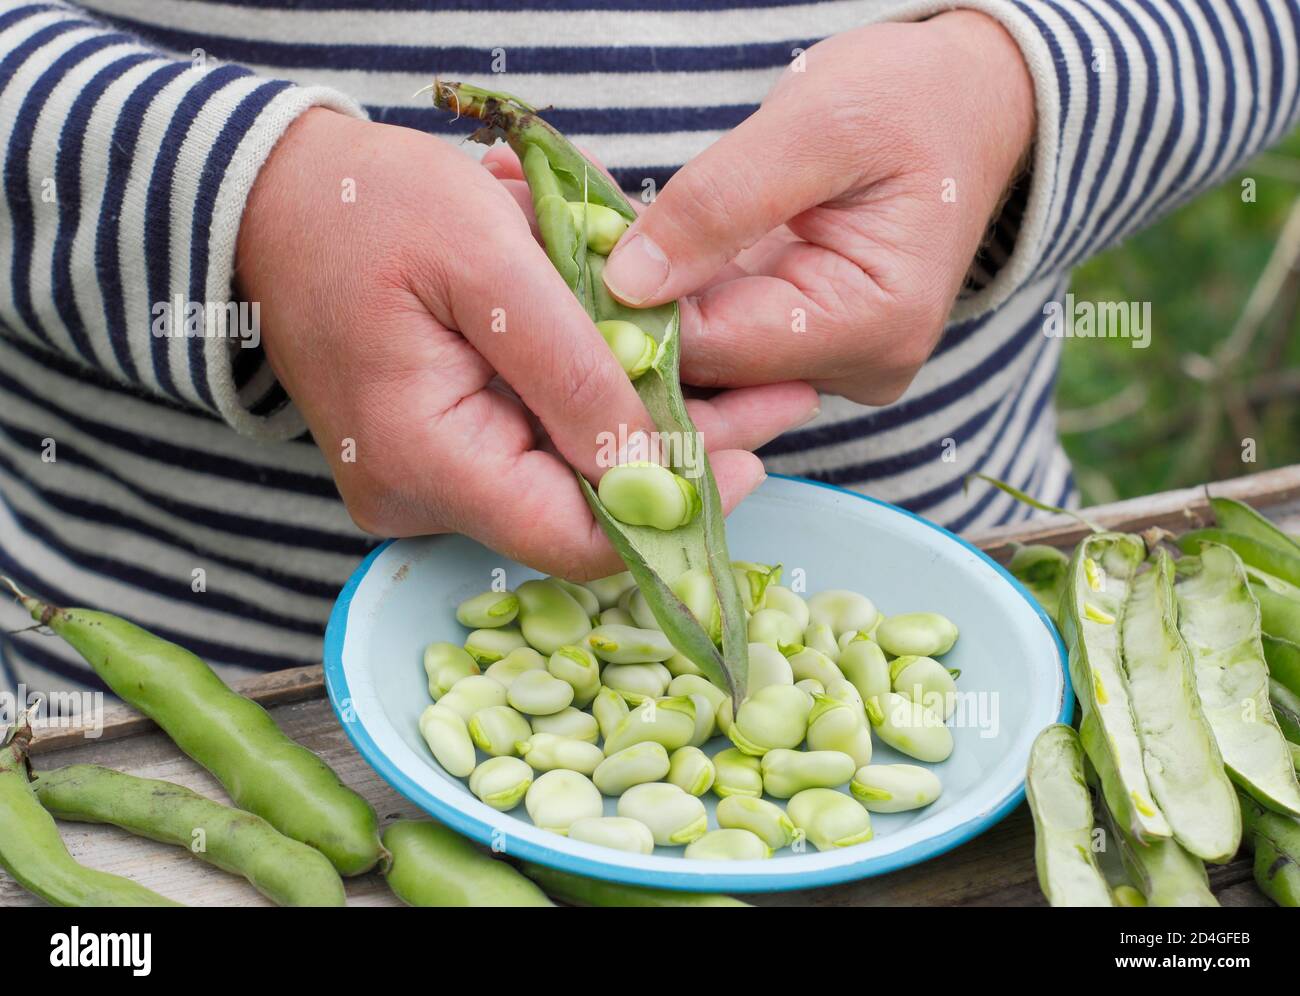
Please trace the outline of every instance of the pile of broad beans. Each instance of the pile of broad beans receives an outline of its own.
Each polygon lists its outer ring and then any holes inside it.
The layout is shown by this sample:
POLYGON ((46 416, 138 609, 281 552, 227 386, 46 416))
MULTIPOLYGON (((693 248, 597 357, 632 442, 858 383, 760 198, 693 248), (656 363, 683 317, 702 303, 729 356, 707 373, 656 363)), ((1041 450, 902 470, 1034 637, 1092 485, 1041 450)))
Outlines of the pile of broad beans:
POLYGON ((1166 536, 1095 532, 1080 543, 1071 557, 1047 547, 1020 548, 1009 565, 1057 620, 1069 649, 1070 674, 1080 705, 1078 730, 1057 724, 1043 731, 1033 746, 1026 790, 1034 818, 1039 883, 1052 906, 1214 906, 1204 865, 1230 861, 1243 846, 1254 853, 1254 877, 1264 893, 1281 906, 1300 905, 1300 644, 1300 543, 1245 505, 1226 499, 1211 500, 1219 525, 1179 536, 1177 558, 1165 547, 1166 536))
MULTIPOLYGON (((932 770, 917 764, 872 764, 874 738, 920 762, 941 763, 954 749, 948 720, 956 702, 955 674, 938 661, 957 641, 957 626, 937 612, 913 612, 884 618, 866 595, 838 589, 805 597, 779 584, 781 567, 736 561, 731 568, 743 597, 749 642, 746 689, 739 703, 675 648, 658 626, 646 596, 628 572, 583 584, 552 578, 525 581, 514 590, 486 591, 460 603, 456 619, 470 631, 461 645, 439 641, 426 647, 423 663, 431 699, 418 724, 434 760, 488 806, 505 813, 521 806, 535 826, 594 845, 646 854, 658 847, 682 847, 686 859, 731 860, 765 859, 784 847, 840 848, 868 841, 872 835, 871 813, 917 810, 938 798, 942 785, 932 770), (716 825, 711 828, 702 796, 717 796, 716 825), (605 814, 609 797, 618 799, 612 816, 605 814)), ((672 587, 707 632, 718 633, 718 604, 708 573, 687 571, 672 587)))

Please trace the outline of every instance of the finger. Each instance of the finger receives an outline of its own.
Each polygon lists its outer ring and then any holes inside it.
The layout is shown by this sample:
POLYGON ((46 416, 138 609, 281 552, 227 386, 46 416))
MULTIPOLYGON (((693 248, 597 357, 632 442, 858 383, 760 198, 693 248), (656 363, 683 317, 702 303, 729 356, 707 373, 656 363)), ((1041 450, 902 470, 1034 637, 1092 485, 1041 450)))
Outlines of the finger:
POLYGON ((809 384, 796 381, 723 391, 708 399, 687 400, 687 408, 709 451, 732 449, 755 450, 788 430, 807 423, 820 412, 820 397, 809 384))
POLYGON ((695 291, 738 253, 793 216, 841 193, 858 173, 840 168, 825 142, 808 133, 814 125, 806 110, 793 101, 778 100, 766 105, 679 170, 615 248, 604 271, 604 281, 612 294, 630 305, 643 306, 657 304, 695 291))
POLYGON ((508 144, 500 143, 489 148, 484 154, 481 160, 482 165, 497 178, 503 180, 507 179, 520 180, 524 179, 522 165, 517 155, 508 144))
POLYGON ((454 325, 515 390, 528 408, 535 413, 565 459, 591 480, 599 480, 612 442, 654 430, 654 425, 627 376, 578 301, 523 225, 505 224, 487 216, 477 222, 482 234, 475 248, 475 264, 459 270, 451 290, 454 325))
POLYGON ((764 482, 767 476, 760 459, 748 450, 726 450, 710 454, 710 464, 718 486, 724 515, 728 515, 755 489, 764 482))

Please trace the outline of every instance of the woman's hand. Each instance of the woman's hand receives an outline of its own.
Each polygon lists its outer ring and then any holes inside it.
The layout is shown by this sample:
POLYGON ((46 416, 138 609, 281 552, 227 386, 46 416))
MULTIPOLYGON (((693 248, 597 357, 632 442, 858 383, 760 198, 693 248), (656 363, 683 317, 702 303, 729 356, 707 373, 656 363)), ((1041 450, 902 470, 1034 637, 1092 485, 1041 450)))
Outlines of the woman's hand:
MULTIPOLYGON (((311 110, 290 127, 257 177, 239 233, 236 268, 241 296, 260 303, 263 340, 270 363, 306 419, 355 522, 369 532, 393 537, 453 530, 471 535, 510 557, 561 576, 581 578, 619 570, 621 565, 591 516, 566 460, 597 481, 600 433, 654 429, 634 389, 587 316, 538 246, 518 202, 489 171, 439 140, 414 131, 360 121, 325 110, 311 110)), ((692 408, 710 452, 725 507, 730 508, 763 479, 761 463, 748 451, 813 414, 817 398, 805 384, 728 393, 692 408)))
POLYGON ((646 306, 696 293, 683 307, 683 379, 707 387, 765 384, 799 377, 826 391, 871 405, 896 401, 933 350, 982 238, 1033 137, 1033 85, 1017 46, 996 21, 976 11, 956 11, 914 24, 881 24, 842 34, 815 45, 784 74, 757 112, 679 171, 615 249, 603 274, 610 291, 629 304, 646 306))

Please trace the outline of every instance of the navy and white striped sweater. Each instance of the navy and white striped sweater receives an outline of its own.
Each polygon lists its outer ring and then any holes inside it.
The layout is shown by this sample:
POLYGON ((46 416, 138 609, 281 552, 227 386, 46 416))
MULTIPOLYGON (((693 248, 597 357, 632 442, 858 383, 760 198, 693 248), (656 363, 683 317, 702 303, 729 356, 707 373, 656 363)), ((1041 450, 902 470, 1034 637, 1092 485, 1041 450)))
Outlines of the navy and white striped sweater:
MULTIPOLYGON (((1061 340, 1042 335, 1043 304, 1063 294, 1069 268, 1217 180, 1292 126, 1300 93, 1300 8, 1295 0, 834 0, 807 3, 742 0, 95 0, 80 4, 0 0, 0 143, 5 201, 0 226, 0 570, 52 600, 111 608, 200 652, 228 673, 318 662, 320 633, 334 593, 371 542, 350 524, 322 460, 260 354, 223 340, 152 337, 152 303, 173 298, 222 303, 229 298, 238 221, 257 170, 293 118, 311 105, 436 132, 456 141, 469 130, 413 95, 436 73, 494 84, 557 107, 550 119, 607 163, 626 187, 667 180, 673 170, 751 112, 799 47, 872 21, 915 19, 952 7, 980 8, 1000 20, 1020 45, 1035 82, 1038 125, 1031 174, 1006 207, 937 352, 899 403, 877 410, 826 397, 820 419, 765 448, 768 467, 863 489, 958 529, 977 529, 1024 514, 1008 497, 988 490, 964 496, 961 478, 979 469, 1057 504, 1073 495, 1068 465, 1057 443, 1051 399, 1061 340), (195 568, 205 571, 206 592, 190 590, 195 568)), ((54 688, 95 681, 60 643, 30 636, 0 641, 0 687, 54 688)), ((11 606, 0 612, 5 629, 22 625, 11 606)))

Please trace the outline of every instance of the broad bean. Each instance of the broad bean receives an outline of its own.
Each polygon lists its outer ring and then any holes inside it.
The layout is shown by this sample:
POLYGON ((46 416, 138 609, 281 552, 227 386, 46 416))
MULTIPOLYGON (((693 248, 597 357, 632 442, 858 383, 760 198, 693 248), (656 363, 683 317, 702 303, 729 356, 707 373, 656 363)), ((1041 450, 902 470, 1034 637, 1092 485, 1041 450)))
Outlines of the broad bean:
POLYGON ((781 611, 764 607, 753 613, 748 622, 748 642, 753 643, 765 643, 778 649, 798 646, 802 636, 803 628, 798 621, 781 611))
POLYGON ((850 846, 871 840, 873 835, 869 813, 851 797, 833 789, 817 787, 803 790, 792 797, 787 805, 787 814, 798 830, 821 851, 850 846))
POLYGON ((780 684, 789 685, 794 684, 793 672, 788 658, 776 648, 768 644, 751 642, 748 646, 749 659, 748 692, 752 694, 764 686, 780 684))
POLYGON ((629 712, 605 741, 604 749, 607 757, 634 744, 649 741, 657 742, 670 752, 690 743, 696 733, 696 702, 686 695, 648 700, 629 712))
POLYGON ((741 796, 758 798, 762 796, 763 786, 760 761, 758 757, 746 754, 735 748, 728 748, 719 752, 712 758, 715 770, 715 777, 712 789, 715 795, 723 799, 733 796, 741 796))
POLYGON ((464 642, 464 648, 481 668, 497 662, 514 650, 527 647, 528 643, 519 629, 512 626, 505 626, 497 629, 481 628, 469 633, 464 642))
POLYGON ((636 585, 635 579, 628 570, 617 574, 581 583, 596 596, 601 610, 607 610, 617 605, 618 599, 627 591, 633 589, 636 585))
POLYGON ((597 490, 601 503, 612 517, 627 525, 651 527, 663 531, 671 531, 692 521, 702 506, 696 486, 685 478, 658 464, 644 461, 635 461, 610 468, 601 478, 597 490))
POLYGON ((425 708, 418 721, 419 730, 434 757, 445 771, 455 777, 465 777, 471 774, 475 767, 476 757, 473 744, 464 720, 457 712, 440 704, 434 704, 425 708))
POLYGON ((918 766, 905 764, 882 764, 861 766, 853 776, 850 785, 851 794, 869 811, 887 813, 906 811, 930 805, 938 798, 942 790, 941 782, 932 771, 918 766))
POLYGON ((876 622, 878 612, 873 602, 865 596, 853 591, 832 589, 815 594, 808 600, 809 622, 813 624, 826 624, 837 636, 848 631, 869 631, 876 622))
POLYGON ((862 706, 824 695, 815 698, 814 705, 809 715, 807 738, 808 748, 817 751, 828 750, 839 751, 850 756, 858 767, 869 765, 872 755, 872 743, 870 729, 862 706))
POLYGON ((635 627, 636 623, 634 618, 628 610, 615 606, 601 611, 598 617, 598 626, 617 626, 635 627))
POLYGON ((546 668, 554 677, 568 683, 573 689, 572 704, 580 709, 589 705, 601 687, 600 664, 590 651, 580 646, 567 645, 559 648, 551 655, 546 668))
MULTIPOLYGON (((774 585, 767 588, 764 599, 759 608, 780 612, 793 620, 800 634, 809 625, 810 611, 807 601, 786 586, 774 585)), ((786 640, 787 644, 798 640, 786 640)))
POLYGON ((907 655, 896 658, 890 665, 891 682, 895 691, 923 705, 946 720, 956 709, 957 689, 952 674, 942 664, 930 657, 907 655))
POLYGON ((812 623, 805 628, 802 639, 803 645, 809 649, 820 653, 833 662, 837 662, 840 656, 841 648, 831 627, 825 623, 812 623))
POLYGON ((787 799, 807 788, 833 788, 850 781, 857 766, 852 756, 836 750, 818 750, 802 751, 779 748, 763 754, 760 764, 764 788, 767 794, 780 799, 787 799))
POLYGON ((472 715, 467 725, 468 732, 476 747, 493 757, 513 756, 518 753, 517 744, 529 738, 533 733, 526 717, 508 705, 497 705, 479 710, 472 715))
POLYGON ((659 743, 652 741, 645 741, 624 748, 603 758, 595 769, 592 781, 604 795, 616 797, 621 795, 634 785, 659 781, 669 774, 671 765, 668 751, 659 743))
POLYGON ((423 665, 427 677, 429 694, 436 702, 461 678, 479 673, 479 667, 472 657, 462 648, 451 643, 435 642, 426 647, 423 656, 423 665))
POLYGON ((796 683, 805 679, 813 679, 820 683, 824 688, 833 681, 844 678, 843 672, 830 658, 816 649, 805 647, 804 649, 790 656, 789 660, 796 683))
POLYGON ((520 712, 530 715, 551 715, 568 707, 574 701, 574 689, 572 685, 556 677, 547 670, 529 670, 518 676, 507 691, 507 702, 520 712))
POLYGON ((597 723, 602 737, 606 739, 610 738, 624 718, 628 716, 630 709, 625 699, 617 692, 607 687, 602 687, 593 701, 591 707, 593 716, 597 723))
POLYGON ((519 607, 519 601, 515 594, 508 591, 494 591, 490 590, 462 601, 456 609, 456 618, 459 623, 469 629, 494 628, 507 625, 516 619, 519 607))
POLYGON ((465 838, 444 826, 430 821, 400 820, 384 830, 383 841, 392 857, 384 873, 393 892, 408 905, 419 907, 549 907, 553 905, 539 888, 504 861, 493 858, 465 838))
POLYGON ((812 699, 804 692, 794 686, 770 685, 755 692, 740 704, 728 734, 733 743, 744 753, 759 756, 774 748, 792 748, 798 746, 805 738, 812 699))
POLYGON ((936 763, 944 760, 952 753, 953 741, 951 732, 940 717, 922 705, 895 693, 866 700, 865 709, 876 734, 889 746, 921 761, 936 763))
POLYGON ((469 789, 484 803, 494 809, 504 812, 515 808, 523 799, 534 779, 533 770, 525 761, 513 756, 499 756, 488 759, 476 767, 469 778, 469 789))
POLYGON ((714 643, 720 643, 722 630, 721 611, 712 576, 706 568, 697 568, 685 572, 670 584, 670 589, 686 606, 714 643))
POLYGON ((588 777, 578 772, 561 768, 543 772, 529 787, 525 796, 525 806, 532 821, 536 826, 565 836, 571 824, 581 818, 603 816, 603 800, 600 792, 588 777))
POLYGON ((958 637, 958 629, 949 619, 935 612, 911 612, 890 617, 881 624, 875 635, 877 643, 892 656, 906 656, 911 655, 933 657, 939 656, 950 651, 958 637))
POLYGON ((671 674, 664 665, 656 663, 647 664, 608 664, 601 675, 602 684, 621 694, 630 705, 636 705, 648 699, 657 698, 664 695, 672 679, 671 674))
POLYGON ((616 664, 629 664, 663 662, 675 655, 676 651, 668 638, 661 631, 618 625, 601 625, 591 630, 582 642, 604 662, 616 664))
POLYGON ((507 692, 505 686, 486 675, 472 675, 461 679, 437 703, 439 708, 451 710, 467 723, 474 714, 481 709, 506 704, 507 692))
POLYGON ((598 721, 592 714, 572 707, 569 707, 556 713, 545 716, 536 716, 529 718, 533 733, 547 733, 585 741, 594 744, 599 740, 600 730, 598 721))
POLYGON ((487 667, 484 674, 504 687, 508 690, 517 677, 528 671, 545 670, 547 666, 546 658, 530 647, 523 647, 511 651, 502 658, 487 667))
POLYGON ((673 752, 665 780, 693 796, 702 796, 712 787, 715 777, 715 771, 713 763, 706 754, 696 746, 687 745, 673 752))
POLYGON ((792 843, 796 835, 796 827, 785 812, 779 805, 764 799, 744 795, 732 794, 721 799, 715 808, 719 827, 745 829, 758 836, 771 849, 778 850, 792 843))
POLYGON ((650 828, 656 844, 663 846, 687 845, 707 832, 707 813, 699 799, 685 792, 677 786, 666 782, 655 782, 636 785, 627 790, 619 799, 617 806, 618 815, 638 820, 650 828))
POLYGON ((590 589, 578 583, 551 576, 545 580, 564 589, 582 608, 589 620, 599 615, 601 608, 598 598, 590 589))
POLYGON ((865 702, 888 693, 892 690, 889 663, 880 646, 868 640, 850 642, 843 649, 837 666, 858 691, 865 702))
POLYGON ((707 832, 686 846, 683 855, 686 859, 703 860, 760 860, 770 858, 773 850, 759 837, 745 828, 723 828, 707 832))
POLYGON ((617 816, 612 817, 603 816, 583 818, 570 825, 568 836, 572 839, 604 847, 640 854, 652 854, 655 846, 654 838, 649 828, 638 820, 617 816))
POLYGON ((781 572, 781 565, 769 565, 752 562, 733 561, 731 566, 744 609, 751 613, 764 606, 766 594, 770 587, 780 580, 781 572))
POLYGON ((589 777, 594 773, 605 758, 600 748, 585 741, 543 733, 535 733, 530 737, 519 742, 516 746, 518 753, 530 767, 537 771, 544 772, 562 769, 576 772, 589 777))
POLYGON ((549 656, 562 646, 579 643, 591 630, 590 616, 570 593, 554 582, 542 580, 529 580, 515 589, 519 602, 519 627, 526 642, 544 656, 549 656))

